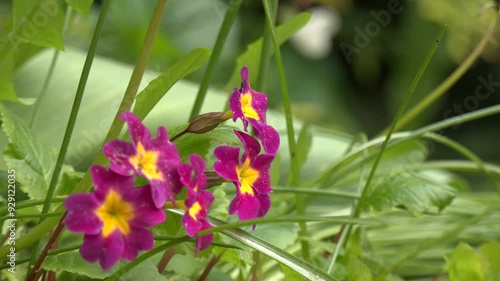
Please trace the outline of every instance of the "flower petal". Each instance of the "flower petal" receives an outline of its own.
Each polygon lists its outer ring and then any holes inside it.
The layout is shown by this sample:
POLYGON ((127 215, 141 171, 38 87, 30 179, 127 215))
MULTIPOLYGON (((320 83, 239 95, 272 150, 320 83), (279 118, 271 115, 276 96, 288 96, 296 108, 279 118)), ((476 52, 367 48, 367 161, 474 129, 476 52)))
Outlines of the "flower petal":
POLYGON ((247 220, 252 219, 256 217, 259 211, 260 203, 257 197, 247 194, 240 194, 238 193, 231 203, 229 209, 229 215, 237 213, 239 220, 247 220))
POLYGON ((145 186, 130 189, 124 197, 124 199, 128 201, 133 203, 134 209, 134 218, 130 222, 131 225, 138 227, 152 227, 165 221, 166 217, 165 211, 156 207, 153 201, 152 192, 150 185, 145 185, 145 186))
POLYGON ((64 201, 64 205, 68 212, 64 222, 66 226, 70 231, 77 232, 81 232, 87 234, 98 234, 103 226, 103 224, 100 219, 96 216, 94 212, 100 205, 98 201, 93 194, 72 194, 64 201))
POLYGON ((121 194, 123 191, 134 187, 134 181, 133 177, 129 176, 124 176, 116 173, 101 166, 95 165, 90 168, 92 176, 92 180, 95 186, 94 192, 96 199, 100 202, 104 202, 106 196, 111 188, 115 190, 121 194))
POLYGON ((129 158, 137 153, 133 145, 130 143, 119 140, 115 140, 109 142, 104 145, 103 150, 104 155, 110 159, 110 169, 117 173, 125 176, 129 176, 133 175, 137 172, 133 166, 130 162, 129 158))
POLYGON ((280 137, 278 133, 272 126, 259 122, 255 120, 250 120, 251 125, 254 129, 255 134, 261 141, 265 152, 269 154, 276 154, 278 150, 280 143, 280 137))
POLYGON ((136 144, 140 142, 144 143, 145 141, 150 139, 150 134, 149 130, 145 127, 139 118, 131 112, 128 111, 121 114, 120 115, 120 119, 125 122, 127 123, 130 135, 134 144, 136 144))
MULTIPOLYGON (((208 247, 209 247, 213 240, 214 235, 212 234, 206 234, 208 235, 201 236, 197 238, 195 254, 196 254, 200 251, 205 249, 208 247)), ((207 221, 203 221, 203 223, 201 229, 202 230, 206 230, 211 228, 211 226, 207 221)))
POLYGON ((239 163, 238 164, 239 153, 240 149, 236 147, 226 146, 218 146, 214 151, 214 155, 219 160, 215 162, 213 166, 214 170, 222 177, 228 180, 234 181, 238 181, 238 176, 236 172, 236 168, 238 167, 239 163))
POLYGON ((154 245, 154 240, 152 232, 146 229, 142 228, 133 228, 130 234, 125 239, 124 247, 122 257, 123 258, 129 261, 134 260, 137 256, 139 251, 144 250, 149 250, 153 249, 154 245))
POLYGON ((124 242, 123 237, 119 231, 116 231, 106 238, 104 238, 100 235, 85 235, 82 245, 80 249, 80 253, 83 259, 90 262, 95 262, 99 260, 101 267, 105 270, 109 269, 119 260, 123 253, 124 247, 124 242))
POLYGON ((242 157, 242 161, 240 162, 244 162, 248 157, 250 160, 251 163, 258 154, 259 154, 260 150, 261 150, 260 145, 257 140, 256 140, 251 136, 247 134, 240 131, 235 130, 235 133, 244 145, 245 151, 242 157))
POLYGON ((267 194, 272 192, 272 189, 270 185, 270 170, 271 164, 275 157, 274 155, 267 154, 263 154, 256 157, 254 161, 251 165, 252 168, 259 171, 259 176, 256 181, 251 185, 258 193, 263 194, 267 194))

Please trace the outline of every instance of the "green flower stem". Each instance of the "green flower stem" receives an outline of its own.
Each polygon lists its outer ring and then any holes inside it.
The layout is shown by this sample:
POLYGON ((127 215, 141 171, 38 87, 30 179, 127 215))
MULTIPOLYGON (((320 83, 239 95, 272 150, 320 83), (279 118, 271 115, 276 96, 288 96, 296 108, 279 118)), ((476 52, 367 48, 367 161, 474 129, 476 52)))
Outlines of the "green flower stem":
MULTIPOLYGON (((298 160, 296 156, 297 154, 297 148, 293 124, 293 120, 287 84, 282 62, 279 46, 276 35, 274 25, 272 21, 273 17, 269 0, 262 0, 262 1, 266 15, 266 19, 271 36, 276 61, 280 75, 280 81, 282 92, 283 105, 285 114, 289 147, 290 160, 291 164, 291 172, 294 185, 298 187, 301 186, 300 179, 300 170, 298 160)), ((303 196, 300 194, 296 194, 296 200, 297 212, 300 216, 305 214, 305 205, 303 196)), ((302 256, 306 261, 310 260, 309 245, 307 240, 301 240, 302 252, 302 256)), ((307 226, 305 222, 299 222, 299 229, 300 227, 299 235, 303 237, 307 237, 307 226)))
MULTIPOLYGON (((266 21, 264 30, 259 67, 257 80, 256 81, 256 90, 263 92, 265 91, 264 87, 266 83, 267 73, 268 68, 269 64, 269 59, 272 54, 272 45, 271 30, 271 26, 268 21, 266 21)), ((272 0, 272 14, 271 12, 272 17, 270 22, 272 22, 272 26, 274 26, 277 11, 278 7, 278 0, 272 0)))
POLYGON ((444 34, 446 29, 446 25, 441 28, 435 42, 430 50, 427 55, 417 74, 412 82, 403 102, 400 107, 397 114, 392 123, 390 128, 380 149, 370 172, 366 181, 366 183, 362 191, 360 199, 354 211, 353 217, 359 217, 361 211, 365 206, 367 202, 365 201, 369 200, 368 196, 370 193, 370 184, 373 179, 379 163, 390 139, 392 134, 396 127, 397 123, 399 119, 402 115, 405 109, 407 104, 411 97, 420 79, 424 73, 428 65, 431 60, 440 41, 444 34))
MULTIPOLYGON (((140 68, 144 72, 145 67, 140 66, 145 65, 149 58, 150 51, 154 42, 155 36, 159 28, 162 16, 164 12, 167 0, 159 0, 156 7, 148 29, 144 43, 136 66, 133 73, 141 73, 140 68)), ((130 110, 133 101, 137 90, 134 93, 133 89, 137 89, 141 81, 136 78, 130 79, 134 81, 128 84, 134 84, 129 86, 123 98, 111 127, 105 139, 104 143, 117 138, 119 135, 124 123, 120 121, 119 114, 124 111, 130 110)), ((46 219, 16 241, 16 251, 19 251, 33 244, 34 241, 39 240, 42 236, 50 231, 59 221, 59 217, 51 217, 46 219)), ((88 192, 91 187, 91 176, 88 170, 82 179, 75 188, 72 193, 88 192)), ((100 152, 91 165, 104 165, 107 160, 105 156, 100 152)), ((0 248, 0 256, 8 254, 9 248, 7 245, 0 248)), ((64 211, 64 207, 60 206, 56 211, 64 211)), ((131 75, 136 77, 140 74, 131 75)), ((104 3, 111 1, 107 0, 104 3)))
POLYGON ((50 217, 61 216, 65 213, 63 212, 58 212, 56 213, 38 214, 31 214, 21 215, 17 215, 13 217, 10 216, 6 216, 0 217, 0 221, 6 220, 9 219, 16 219, 35 218, 45 218, 50 217))
POLYGON ((145 253, 138 257, 134 260, 128 263, 113 274, 105 280, 111 281, 119 280, 119 277, 132 269, 139 264, 157 254, 162 252, 171 247, 190 240, 191 238, 187 236, 182 237, 178 238, 169 242, 159 246, 145 253))
POLYGON ((200 114, 201 108, 203 104, 208 88, 210 84, 218 62, 220 58, 224 45, 230 30, 233 25, 235 19, 241 6, 242 0, 231 0, 229 7, 224 18, 222 25, 220 29, 212 52, 203 78, 198 92, 190 115, 189 120, 193 119, 200 114))
MULTIPOLYGON (((490 25, 487 31, 485 32, 483 37, 476 47, 472 52, 452 74, 422 100, 400 119, 394 128, 396 131, 401 129, 413 120, 432 104, 449 90, 467 71, 473 64, 485 49, 491 38, 497 25, 497 21, 493 21, 490 25)), ((387 133, 387 129, 380 134, 383 135, 387 133)))
MULTIPOLYGON (((95 54, 98 42, 102 29, 109 5, 109 0, 104 2, 95 28, 93 36, 83 68, 79 83, 77 89, 66 129, 62 142, 48 189, 46 197, 41 214, 47 214, 49 210, 61 172, 75 125, 87 81, 95 54)), ((32 262, 38 255, 37 249, 39 244, 38 238, 33 244, 32 251, 32 262)), ((43 222, 44 217, 41 217, 39 223, 43 222)))
POLYGON ((301 188, 293 187, 289 188, 283 187, 273 187, 273 193, 290 193, 303 194, 315 196, 326 196, 340 198, 350 199, 355 200, 359 199, 359 195, 347 193, 328 190, 315 188, 301 188))
MULTIPOLYGON (((18 203, 16 201, 16 211, 20 210, 21 209, 27 208, 44 204, 45 200, 30 200, 26 201, 22 201, 18 203)), ((65 195, 64 198, 60 198, 61 196, 56 197, 58 198, 53 198, 52 203, 59 203, 64 201, 67 197, 65 195)), ((4 215, 8 214, 8 205, 4 207, 0 208, 0 215, 4 215)))
POLYGON ((440 160, 438 161, 429 161, 412 166, 407 169, 407 171, 420 170, 432 170, 441 169, 458 172, 475 173, 484 173, 485 171, 489 174, 495 174, 500 177, 500 166, 492 164, 485 163, 483 168, 478 167, 477 163, 469 161, 463 160, 440 160))
POLYGON ((495 204, 490 206, 478 215, 472 218, 466 220, 460 224, 456 227, 446 232, 440 237, 436 239, 427 241, 419 245, 412 251, 400 256, 395 262, 388 266, 387 271, 390 272, 407 261, 412 259, 418 256, 422 252, 429 249, 433 248, 437 244, 445 242, 454 237, 464 230, 465 228, 478 222, 485 217, 486 217, 494 212, 499 209, 499 205, 495 204))

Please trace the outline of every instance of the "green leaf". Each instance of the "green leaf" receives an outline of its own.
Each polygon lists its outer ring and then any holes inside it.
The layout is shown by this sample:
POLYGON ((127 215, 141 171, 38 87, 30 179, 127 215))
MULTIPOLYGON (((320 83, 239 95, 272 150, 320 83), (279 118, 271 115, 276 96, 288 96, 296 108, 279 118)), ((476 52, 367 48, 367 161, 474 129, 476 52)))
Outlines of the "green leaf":
POLYGON ((37 1, 27 0, 15 0, 13 3, 14 14, 13 25, 13 32, 9 39, 11 48, 16 51, 19 43, 25 41, 37 45, 47 47, 55 47, 63 51, 64 47, 62 33, 64 18, 64 2, 61 0, 41 0, 37 1))
POLYGON ((203 66, 210 56, 210 50, 202 48, 194 50, 182 58, 175 64, 149 83, 148 86, 139 93, 136 98, 136 102, 133 111, 140 119, 144 119, 153 108, 174 84, 181 79, 203 66))
MULTIPOLYGON (((247 50, 243 54, 238 57, 235 69, 230 79, 227 84, 227 88, 232 88, 240 84, 240 71, 241 67, 246 66, 253 70, 248 80, 252 83, 258 76, 257 70, 259 69, 262 46, 263 39, 261 38, 248 45, 247 50)), ((276 33, 278 44, 281 45, 306 24, 311 17, 311 13, 307 12, 303 12, 284 23, 276 28, 276 33)))
POLYGON ((41 267, 46 270, 54 271, 59 272, 64 271, 77 274, 84 275, 88 277, 93 278, 103 279, 110 276, 117 268, 116 266, 111 269, 107 271, 102 270, 98 263, 90 263, 82 259, 78 252, 68 252, 55 255, 47 256, 44 261, 41 267))
POLYGON ((178 274, 188 277, 194 277, 198 274, 203 271, 204 267, 206 266, 206 262, 194 257, 193 252, 189 252, 186 254, 178 254, 174 255, 167 265, 166 270, 168 271, 172 271, 178 274))
MULTIPOLYGON (((313 265, 305 261, 300 259, 295 256, 280 249, 271 244, 240 229, 235 229, 233 230, 226 230, 220 231, 224 234, 254 249, 287 266, 309 280, 334 280, 334 278, 328 275, 313 265)), ((226 225, 226 223, 211 217, 210 222, 216 226, 226 225)))
POLYGON ((21 183, 20 187, 24 192, 28 194, 31 199, 44 199, 46 195, 52 174, 56 159, 56 153, 54 149, 47 147, 42 143, 32 134, 30 129, 15 115, 14 115, 1 104, 0 109, 2 113, 2 119, 3 129, 8 137, 9 143, 4 152, 4 158, 8 168, 16 171, 16 179, 21 183))
POLYGON ((88 17, 90 12, 91 7, 93 2, 93 0, 65 0, 67 4, 71 6, 74 9, 78 11, 84 15, 86 17, 88 17))
POLYGON ((500 242, 490 242, 480 246, 479 250, 479 254, 481 258, 482 267, 485 274, 485 280, 492 281, 500 281, 500 242))
POLYGON ((309 124, 304 124, 299 134, 299 136, 297 142, 297 159, 299 167, 301 167, 306 161, 308 157, 309 153, 311 149, 313 137, 311 127, 309 124))
POLYGON ((215 199, 209 211, 209 216, 224 220, 228 217, 229 201, 226 197, 226 194, 224 190, 224 185, 216 187, 215 187, 211 189, 211 191, 214 195, 215 199))
POLYGON ((240 143, 234 133, 234 128, 225 126, 218 126, 217 128, 209 132, 202 134, 186 134, 180 137, 176 143, 178 150, 180 156, 185 160, 187 160, 190 154, 194 153, 198 154, 203 157, 207 155, 209 151, 212 146, 221 144, 228 145, 237 145, 240 143))
POLYGON ((14 87, 12 79, 14 78, 12 73, 14 65, 14 61, 12 56, 8 55, 4 59, 4 60, 0 62, 0 101, 4 101, 17 102, 18 100, 14 87))
POLYGON ((349 280, 352 281, 370 281, 374 278, 373 277, 368 267, 354 255, 350 255, 348 263, 348 272, 349 280))
POLYGON ((452 281, 480 281, 485 280, 481 268, 481 261, 479 256, 473 248, 466 244, 460 243, 454 251, 446 255, 447 264, 449 280, 452 281))
POLYGON ((411 214, 416 215, 426 211, 432 207, 436 207, 441 210, 452 202, 455 193, 453 188, 446 184, 435 181, 421 174, 413 173, 395 173, 397 174, 386 175, 380 178, 378 182, 372 189, 367 201, 370 207, 378 211, 386 211, 396 206, 401 205, 407 209, 411 214))
POLYGON ((284 280, 291 281, 302 281, 304 280, 302 276, 295 271, 284 265, 280 263, 280 268, 285 277, 284 280))
POLYGON ((131 270, 125 273, 124 275, 120 276, 119 281, 134 281, 138 280, 157 281, 163 281, 168 280, 159 273, 157 267, 151 260, 147 260, 142 262, 131 270))

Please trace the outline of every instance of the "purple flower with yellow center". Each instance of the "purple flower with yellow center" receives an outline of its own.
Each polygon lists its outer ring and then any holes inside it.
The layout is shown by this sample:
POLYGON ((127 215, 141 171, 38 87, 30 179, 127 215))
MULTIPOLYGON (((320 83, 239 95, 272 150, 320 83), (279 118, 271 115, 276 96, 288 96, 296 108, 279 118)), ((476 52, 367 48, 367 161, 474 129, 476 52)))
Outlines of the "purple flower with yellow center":
POLYGON ((245 131, 247 131, 249 120, 254 120, 262 123, 266 123, 266 112, 268 108, 267 103, 267 96, 263 93, 257 92, 252 89, 248 80, 248 68, 244 66, 241 70, 242 85, 240 89, 235 88, 230 98, 229 104, 230 108, 233 112, 233 121, 239 118, 243 121, 245 131))
MULTIPOLYGON (((208 229, 211 227, 208 221, 208 211, 211 205, 214 200, 214 196, 209 192, 204 190, 207 184, 207 179, 205 174, 206 164, 202 157, 196 154, 190 154, 190 163, 186 163, 179 166, 178 170, 180 177, 182 183, 187 187, 188 191, 185 201, 186 211, 183 217, 182 222, 186 229, 186 233, 191 237, 195 237, 197 232, 208 229)), ((196 251, 197 252, 206 248, 210 245, 213 239, 213 234, 209 234, 197 238, 196 251)))
POLYGON ((134 177, 120 175, 100 166, 92 166, 90 170, 95 187, 94 192, 88 193, 71 195, 65 200, 64 205, 68 212, 64 223, 70 231, 84 233, 84 240, 79 252, 85 261, 94 262, 98 261, 103 269, 109 269, 121 258, 131 261, 137 257, 139 251, 152 249, 154 245, 153 234, 147 229, 165 221, 166 217, 165 212, 161 209, 156 208, 152 199, 151 189, 149 185, 134 189, 134 177))
POLYGON ((215 149, 214 154, 218 160, 214 164, 214 170, 222 177, 233 182, 237 189, 237 195, 231 203, 229 209, 229 214, 233 214, 237 213, 240 220, 246 220, 264 216, 270 208, 270 200, 268 194, 272 192, 270 185, 270 179, 269 170, 275 155, 271 154, 260 154, 260 145, 254 138, 247 134, 239 131, 234 131, 243 144, 245 150, 239 162, 240 148, 228 146, 220 146, 215 149))
POLYGON ((115 172, 124 176, 141 175, 148 179, 152 189, 152 198, 157 208, 162 208, 167 199, 174 201, 174 195, 180 192, 182 185, 180 182, 177 168, 181 160, 178 154, 177 147, 169 139, 167 131, 164 127, 159 127, 156 139, 151 139, 150 132, 134 114, 130 112, 120 114, 120 118, 127 123, 132 140, 132 144, 121 140, 115 140, 107 143, 103 149, 104 154, 111 160, 110 169, 115 172))
MULTIPOLYGON (((201 191, 195 198, 187 197, 185 201, 186 211, 182 219, 182 222, 186 229, 186 233, 191 237, 195 237, 197 233, 203 230, 209 229, 212 227, 208 221, 208 212, 214 200, 214 196, 210 192, 206 191, 201 191)), ((196 253, 208 247, 211 243, 213 239, 213 234, 208 234, 197 238, 196 247, 196 253)))

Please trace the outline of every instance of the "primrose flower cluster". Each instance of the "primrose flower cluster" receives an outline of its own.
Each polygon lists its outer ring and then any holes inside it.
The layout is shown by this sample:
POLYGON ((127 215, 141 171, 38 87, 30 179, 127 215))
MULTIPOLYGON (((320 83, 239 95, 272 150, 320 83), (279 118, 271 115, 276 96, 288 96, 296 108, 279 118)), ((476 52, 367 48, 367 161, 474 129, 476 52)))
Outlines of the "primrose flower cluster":
POLYGON ((235 133, 245 148, 240 159, 240 147, 222 146, 218 147, 213 151, 216 158, 213 168, 218 177, 214 179, 212 172, 207 172, 205 160, 197 154, 190 154, 188 162, 183 163, 176 146, 169 138, 166 128, 159 127, 155 139, 137 116, 130 112, 121 113, 120 117, 128 126, 131 142, 116 140, 108 142, 103 148, 104 155, 110 160, 109 168, 95 165, 90 168, 95 190, 89 193, 69 195, 64 204, 68 212, 65 221, 66 227, 71 231, 85 234, 80 250, 80 255, 88 262, 99 262, 103 269, 109 269, 121 259, 134 260, 140 251, 153 249, 154 239, 151 228, 166 221, 165 203, 170 200, 175 207, 176 198, 185 186, 184 206, 186 210, 182 222, 189 237, 197 237, 196 246, 196 252, 207 248, 213 240, 213 234, 197 236, 197 232, 211 228, 208 218, 208 213, 215 196, 207 190, 207 186, 221 183, 225 180, 233 182, 236 187, 237 192, 229 207, 229 214, 237 214, 240 221, 264 216, 269 210, 271 203, 269 196, 271 192, 269 169, 279 147, 279 136, 275 129, 266 123, 267 99, 266 95, 252 90, 248 81, 248 68, 244 67, 241 72, 243 82, 240 89, 235 88, 230 98, 230 111, 222 113, 205 113, 193 119, 184 133, 205 133, 215 128, 218 124, 231 118, 243 120, 244 132, 235 129, 235 133), (145 178, 149 184, 136 187, 135 182, 137 177, 145 178), (257 139, 248 134, 248 123, 252 128, 257 139))

